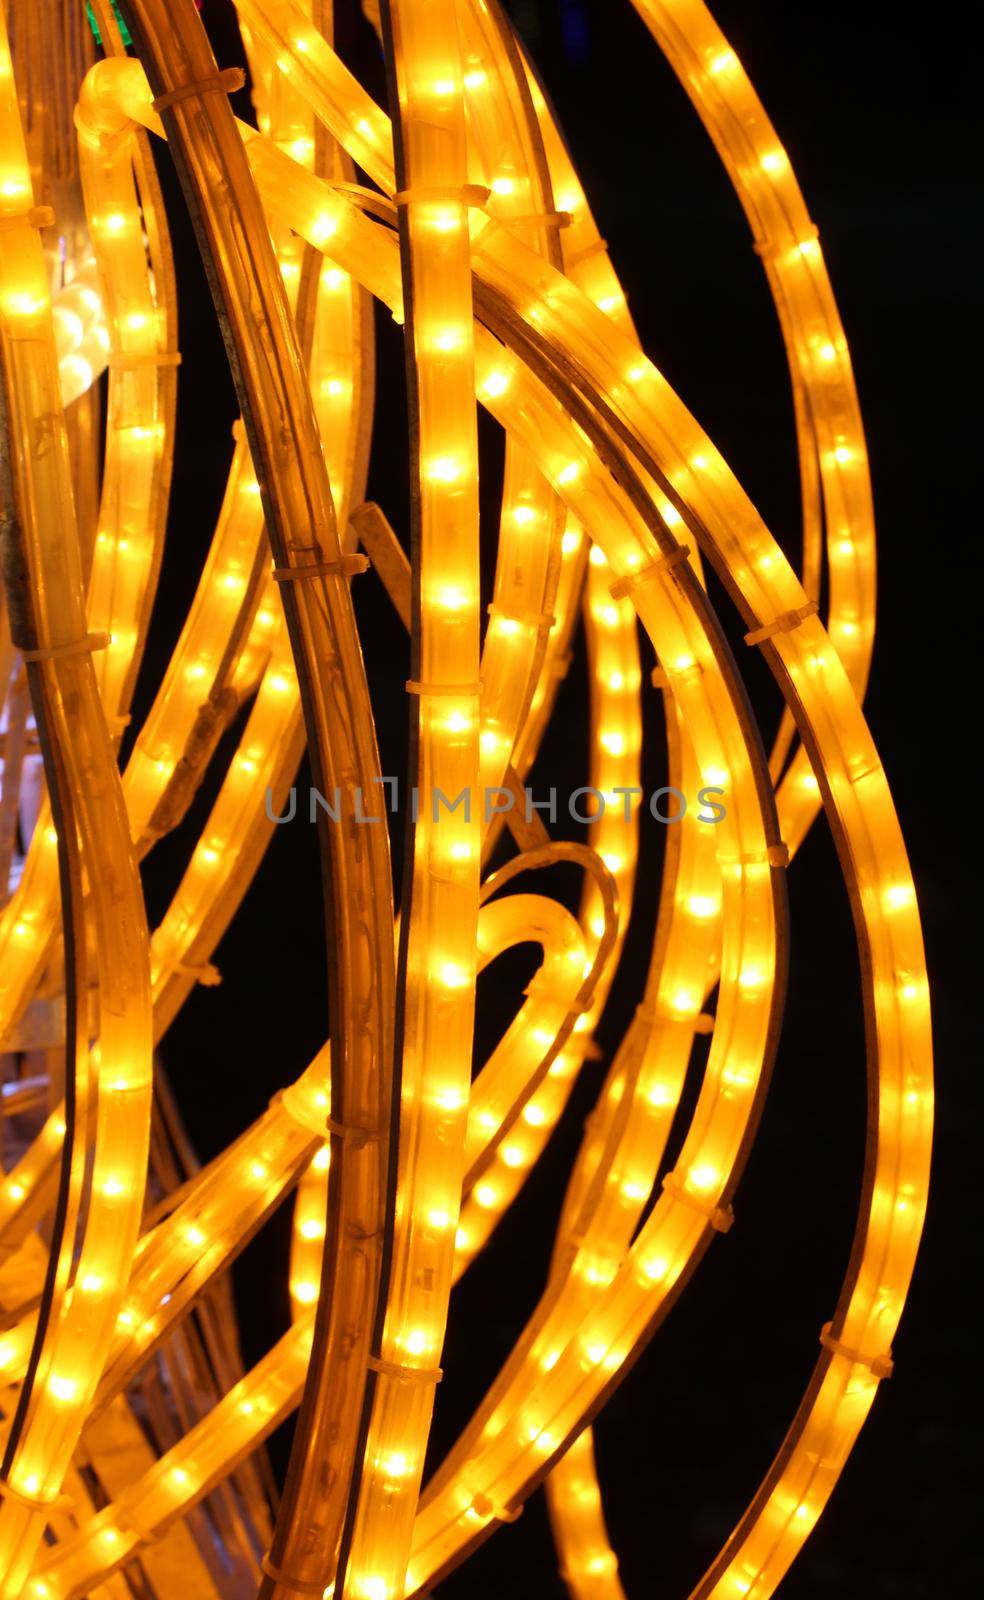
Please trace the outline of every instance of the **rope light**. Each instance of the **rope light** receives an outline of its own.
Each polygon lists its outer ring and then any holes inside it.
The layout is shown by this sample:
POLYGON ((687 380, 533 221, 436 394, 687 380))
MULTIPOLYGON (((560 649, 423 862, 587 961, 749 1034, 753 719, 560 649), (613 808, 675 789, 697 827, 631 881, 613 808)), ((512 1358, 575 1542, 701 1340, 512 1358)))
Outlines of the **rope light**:
POLYGON ((784 876, 821 808, 830 820, 858 930, 868 1045, 867 1175, 841 1290, 780 1454, 691 1600, 774 1595, 823 1510, 892 1359, 926 1204, 932 1109, 929 996, 914 886, 884 773, 861 710, 874 633, 874 532, 865 444, 847 347, 817 236, 786 153, 737 57, 701 0, 631 0, 692 102, 742 203, 777 312, 792 381, 803 510, 802 570, 797 574, 718 450, 641 347, 618 276, 533 67, 496 0, 382 0, 377 31, 393 102, 382 109, 336 55, 325 0, 230 0, 249 70, 218 63, 193 0, 127 0, 125 32, 112 0, 59 9, 60 51, 47 51, 25 0, 0 6, 0 488, 5 596, 0 622, 0 1054, 14 1069, 32 1039, 44 1072, 18 1084, 20 1115, 44 1105, 0 1183, 0 1600, 73 1600, 91 1593, 232 1596, 251 1581, 263 1599, 396 1600, 427 1592, 545 1483, 560 1572, 575 1600, 622 1600, 589 1427, 714 1244, 746 1226, 736 1195, 762 1110, 783 1014, 789 934, 784 876), (329 1038, 308 1064, 283 1062, 282 1086, 263 1113, 207 1165, 197 1165, 153 1052, 191 993, 221 981, 213 960, 295 795, 305 747, 319 796, 319 860, 332 915, 329 1038), (648 967, 567 1178, 546 1282, 504 1362, 444 1459, 423 1479, 452 1293, 528 1180, 597 1045, 593 1035, 616 982, 634 904, 653 919, 648 967), (161 574, 181 380, 180 291, 151 141, 177 161, 234 369, 240 407, 221 506, 181 628, 120 765, 161 574), (366 494, 374 408, 373 301, 390 313, 405 339, 411 468, 409 548, 366 494), (233 1329, 227 1270, 279 1206, 290 1202, 289 1329, 247 1371, 233 1329), (587 650, 589 766, 569 803, 587 842, 560 838, 556 796, 535 799, 536 764, 582 627, 587 650), (407 870, 397 913, 370 678, 385 672, 409 719, 407 870), (712 567, 784 699, 782 723, 767 753, 704 579, 712 567), (472 1066, 479 975, 520 945, 540 959, 489 1059, 472 1066), (154 927, 141 890, 139 864, 170 834, 189 843, 179 884, 154 927), (479 525, 479 407, 505 437, 497 529, 479 525), (410 640, 410 677, 355 608, 378 582, 410 640), (290 1466, 278 1510, 263 1441, 297 1412, 290 1466), (659 887, 637 877, 641 838, 669 821, 659 887), (646 798, 643 755, 655 721, 665 736, 665 786, 646 798), (697 1036, 708 1042, 693 1107, 682 1099, 697 1036), (557 897, 556 868, 580 875, 576 912, 557 897), (230 99, 249 82, 256 126, 237 119, 230 99))

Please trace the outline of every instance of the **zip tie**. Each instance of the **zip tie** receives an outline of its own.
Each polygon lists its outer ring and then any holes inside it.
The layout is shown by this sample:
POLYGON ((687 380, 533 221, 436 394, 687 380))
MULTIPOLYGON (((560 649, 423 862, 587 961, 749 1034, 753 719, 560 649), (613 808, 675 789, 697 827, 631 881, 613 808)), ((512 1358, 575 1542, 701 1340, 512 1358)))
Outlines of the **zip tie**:
POLYGON ((705 1013, 699 1013, 683 1016, 673 1013, 657 1010, 654 1020, 667 1025, 684 1027, 698 1035, 708 1035, 712 1033, 715 1025, 715 1018, 713 1014, 705 1013))
POLYGON ((572 212, 559 210, 539 213, 533 213, 508 217, 498 217, 494 219, 506 227, 515 227, 525 225, 538 225, 559 230, 571 226, 573 219, 572 212))
POLYGON ((732 1207, 722 1208, 700 1200, 695 1196, 671 1174, 667 1174, 662 1180, 662 1187, 673 1197, 690 1206, 696 1211, 707 1218, 716 1231, 727 1234, 734 1222, 734 1215, 732 1207))
POLYGON ((321 1595, 325 1589, 323 1581, 304 1580, 290 1576, 272 1562, 269 1551, 261 1559, 260 1566, 263 1573, 277 1584, 292 1591, 299 1593, 321 1595))
POLYGON ((443 1370, 439 1367, 430 1369, 406 1366, 384 1360, 383 1358, 370 1355, 367 1359, 367 1366, 373 1371, 381 1375, 392 1377, 402 1381, 413 1381, 439 1383, 443 1377, 443 1370))
POLYGON ((55 225, 55 212, 50 206, 36 205, 23 212, 11 213, 0 216, 0 233, 21 225, 25 225, 39 230, 55 225))
POLYGON ((525 1507, 521 1504, 513 1509, 498 1506, 484 1493, 474 1494, 467 1510, 488 1521, 495 1521, 505 1524, 516 1522, 525 1507))
POLYGON ((361 210, 370 212, 381 219, 391 223, 395 220, 396 206, 392 200, 376 191, 360 184, 341 181, 322 180, 323 186, 334 192, 353 199, 361 210))
POLYGON ((370 565, 369 559, 363 554, 346 554, 337 559, 295 567, 275 567, 272 571, 273 580, 278 583, 292 582, 329 576, 349 578, 364 573, 370 565))
POLYGON ((662 667, 657 666, 652 670, 651 677, 652 686, 662 689, 668 689, 670 685, 668 674, 662 667))
POLYGON ((823 1325, 820 1336, 821 1346, 858 1364, 867 1367, 875 1378, 879 1380, 890 1378, 894 1370, 894 1361, 890 1350, 870 1358, 861 1352, 844 1344, 829 1333, 833 1323, 829 1321, 823 1325))
POLYGON ((200 96, 212 92, 230 94, 245 86, 245 72, 240 67, 229 67, 200 79, 193 79, 166 92, 152 101, 152 108, 156 114, 186 99, 200 96))
POLYGON ((481 693, 481 683, 459 684, 436 684, 426 683, 415 680, 407 680, 405 687, 408 694, 424 697, 437 696, 475 696, 481 693))
POLYGON ((547 634, 555 627, 557 619, 554 614, 544 611, 526 610, 512 611, 493 602, 488 605, 487 610, 490 617, 514 621, 537 628, 538 634, 547 634))
POLYGON ((774 867, 788 867, 790 859, 788 847, 784 842, 766 847, 764 851, 733 855, 720 852, 715 853, 718 865, 768 865, 774 867))
POLYGON ((810 223, 800 238, 795 239, 791 247, 788 243, 780 244, 767 239, 753 241, 753 250, 764 260, 769 260, 791 253, 791 250, 800 250, 804 244, 811 244, 819 239, 819 230, 816 225, 810 223))
POLYGON ((744 639, 745 643, 750 646, 758 645, 780 633, 791 632, 810 616, 819 612, 819 603, 815 600, 810 600, 802 607, 781 613, 771 621, 745 634, 744 639))
POLYGON ((648 582, 685 560, 691 553, 689 545, 679 545, 665 555, 637 570, 618 577, 609 587, 609 594, 616 600, 626 597, 640 584, 648 582))
POLYGON ((422 186, 396 192, 392 197, 393 204, 398 208, 429 201, 459 203, 466 207, 480 209, 484 207, 491 194, 490 188, 475 184, 466 184, 458 187, 446 186, 422 186))
POLYGON ((323 1127, 329 1133, 338 1137, 351 1140, 353 1149, 363 1148, 367 1143, 378 1141, 382 1136, 381 1131, 354 1124, 344 1124, 335 1120, 330 1116, 326 1116, 323 1127))
POLYGON ((26 662, 40 662, 68 658, 78 655, 91 653, 108 647, 112 637, 107 633, 91 633, 78 640, 63 644, 28 650, 21 649, 22 659, 26 662))
POLYGON ((177 351, 149 351, 140 353, 113 352, 108 356, 107 365, 111 371, 138 369, 148 367, 178 367, 182 361, 181 353, 177 351))
POLYGON ((644 1024, 658 1024, 688 1028, 696 1034, 712 1034, 715 1024, 715 1015, 707 1013, 681 1014, 668 1011, 643 1003, 636 1007, 635 1017, 644 1024))
POLYGON ((591 243, 567 255, 565 259, 565 265, 569 271, 578 264, 599 254, 607 253, 608 247, 607 241, 599 238, 591 243))
POLYGON ((554 659, 545 664, 544 670, 551 676, 561 680, 565 678, 570 667, 573 658, 572 653, 568 651, 557 655, 554 659))
POLYGON ((185 963, 178 963, 172 970, 177 974, 193 978, 204 987, 214 987, 220 985, 222 981, 222 975, 218 968, 211 963, 206 962, 201 964, 185 963))
POLYGON ((67 1511, 75 1506, 75 1500, 70 1494, 57 1492, 51 1495, 33 1495, 14 1486, 8 1479, 0 1478, 0 1499, 6 1498, 16 1504, 33 1511, 62 1510, 67 1511))
POLYGON ((156 1544, 162 1541, 164 1534, 162 1530, 152 1529, 140 1522, 138 1518, 130 1516, 124 1512, 123 1516, 118 1516, 116 1520, 120 1528, 125 1532, 133 1534, 140 1543, 156 1544))
POLYGON ((594 1003, 593 999, 581 1000, 576 995, 570 1000, 560 994, 548 984, 539 984, 535 976, 523 991, 525 996, 532 999, 543 1000, 564 1008, 566 1017, 574 1015, 581 1015, 591 1010, 594 1003))

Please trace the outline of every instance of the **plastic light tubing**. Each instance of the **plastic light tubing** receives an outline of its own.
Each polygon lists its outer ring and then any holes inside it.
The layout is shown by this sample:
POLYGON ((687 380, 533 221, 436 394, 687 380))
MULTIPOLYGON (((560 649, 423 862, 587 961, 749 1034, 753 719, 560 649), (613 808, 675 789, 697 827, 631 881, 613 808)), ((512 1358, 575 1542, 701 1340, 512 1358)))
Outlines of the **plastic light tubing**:
MULTIPOLYGON (((860 709, 874 641, 874 532, 865 444, 845 340, 816 234, 786 154, 735 54, 700 0, 633 3, 697 109, 744 207, 773 297, 790 367, 802 490, 804 571, 797 577, 720 454, 640 347, 616 273, 524 48, 492 0, 387 0, 378 27, 392 103, 386 115, 334 54, 328 5, 236 0, 258 126, 232 116, 238 74, 220 71, 192 0, 130 0, 131 59, 109 4, 94 6, 105 61, 86 43, 68 104, 16 2, 0 40, 0 297, 8 591, 0 627, 6 788, 27 730, 12 688, 26 674, 45 787, 17 884, 0 905, 0 1050, 61 977, 66 998, 64 1049, 46 1051, 49 1112, 0 1188, 1 1339, 0 1596, 83 1597, 153 1550, 155 1593, 180 1593, 178 1540, 199 1503, 212 1508, 291 1410, 300 1414, 279 1517, 251 1505, 254 1575, 264 1600, 306 1593, 387 1600, 428 1589, 545 1483, 562 1574, 573 1596, 621 1597, 587 1426, 734 1217, 781 1027, 788 939, 784 873, 822 805, 836 842, 858 932, 869 1055, 867 1157, 853 1248, 805 1395, 772 1468, 693 1596, 772 1595, 825 1506, 890 1362, 925 1210, 932 1112, 928 993, 914 889, 884 775, 860 709), (306 739, 321 793, 360 794, 373 824, 319 828, 329 923, 329 1040, 306 1070, 283 1062, 283 1092, 222 1156, 178 1184, 151 1138, 153 1051, 196 984, 218 981, 212 962, 285 811, 306 739), (593 1045, 634 905, 654 928, 647 981, 601 1085, 563 1200, 548 1279, 503 1367, 445 1460, 422 1482, 452 1287, 490 1238, 545 1146, 593 1045), (178 640, 120 773, 117 758, 151 621, 164 546, 179 382, 180 287, 148 139, 164 135, 176 156, 234 358, 241 406, 225 495, 178 640), (234 1360, 214 1407, 120 1477, 114 1463, 152 1356, 184 1417, 199 1410, 176 1350, 222 1273, 278 1204, 296 1191, 287 1283, 293 1324, 248 1373, 234 1360), (398 921, 368 679, 380 642, 359 628, 350 582, 365 568, 361 539, 409 636, 407 786, 418 790, 398 921), (607 802, 575 846, 500 797, 530 779, 580 624, 588 646, 590 767, 583 782, 607 802), (404 329, 411 464, 408 552, 364 499, 373 414, 372 298, 404 329), (667 836, 660 888, 637 884, 643 746, 661 707, 667 790, 724 795, 720 821, 689 809, 667 836), (149 928, 136 864, 181 823, 239 711, 246 711, 169 907, 149 928), (703 584, 710 562, 781 689, 784 716, 769 756, 703 584), (477 974, 519 943, 539 949, 541 965, 493 1054, 472 1073, 477 974), (53 180, 21 120, 17 77, 40 71, 79 198, 71 226, 46 207, 53 180), (506 436, 498 529, 479 528, 477 406, 506 436), (698 1034, 710 1035, 702 1081, 672 1171, 664 1158, 698 1034), (577 916, 551 896, 551 870, 566 862, 582 874, 577 916), (79 419, 108 365, 105 435, 79 419), (494 540, 492 603, 481 613, 480 548, 494 540), (431 799, 492 791, 500 804, 435 808, 431 799), (657 653, 651 689, 639 628, 657 653), (100 485, 90 538, 86 484, 100 485)), ((195 1589, 221 1598, 229 1580, 204 1558, 195 1589)))

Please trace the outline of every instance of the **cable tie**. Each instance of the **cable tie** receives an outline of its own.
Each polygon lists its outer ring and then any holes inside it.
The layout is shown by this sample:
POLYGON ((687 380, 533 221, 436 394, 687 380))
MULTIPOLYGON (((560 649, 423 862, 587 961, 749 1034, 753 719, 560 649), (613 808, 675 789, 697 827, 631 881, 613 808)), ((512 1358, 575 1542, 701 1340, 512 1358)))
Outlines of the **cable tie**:
POLYGON ((734 1214, 730 1204, 726 1209, 716 1206, 709 1202, 704 1202, 695 1196, 670 1173, 662 1178, 662 1187, 673 1197, 686 1204, 705 1217, 718 1232, 727 1233, 734 1223, 734 1214))
POLYGON ((321 180, 324 187, 345 197, 351 197, 361 210, 367 211, 386 221, 391 223, 395 220, 396 206, 392 200, 375 190, 363 185, 337 180, 321 180))
POLYGON ((645 1024, 657 1024, 688 1029, 696 1034, 705 1035, 713 1032, 716 1018, 711 1013, 677 1013, 641 1003, 636 1009, 635 1017, 645 1024))
POLYGON ((40 230, 55 225, 55 212, 50 206, 40 205, 35 205, 25 211, 16 213, 8 213, 0 216, 0 232, 24 225, 40 230))
POLYGON ((273 580, 278 583, 292 582, 329 576, 348 578, 364 573, 370 565, 369 558, 362 554, 344 554, 338 559, 314 563, 303 566, 275 567, 272 571, 273 580))
POLYGON ((421 186, 399 191, 392 196, 393 204, 397 207, 405 207, 411 204, 434 202, 444 202, 459 203, 467 207, 482 209, 492 194, 489 188, 475 184, 466 184, 462 186, 421 186))
POLYGON ((618 577, 609 587, 609 594, 616 600, 626 597, 640 584, 650 581, 685 560, 691 553, 689 545, 679 545, 665 555, 637 570, 618 577))
POLYGON ((555 614, 545 611, 525 610, 515 611, 491 602, 486 609, 490 617, 515 621, 530 626, 536 627, 538 633, 547 634, 554 628, 557 620, 555 614))
POLYGON ((778 634, 791 632, 810 616, 819 612, 819 603, 815 600, 811 600, 801 607, 781 613, 771 621, 745 634, 744 640, 747 645, 752 646, 762 643, 778 634))
POLYGON ((140 1543, 156 1544, 161 1542, 164 1536, 163 1530, 152 1529, 141 1523, 139 1519, 124 1512, 124 1515, 117 1515, 116 1522, 124 1532, 132 1533, 140 1543))
POLYGON ((467 1510, 488 1521, 495 1521, 506 1524, 515 1522, 522 1513, 525 1506, 521 1505, 512 1509, 496 1505, 490 1497, 483 1493, 474 1494, 467 1510))
POLYGON ((731 865, 767 865, 780 868, 788 867, 790 859, 788 846, 784 843, 767 846, 764 851, 733 854, 716 852, 717 863, 722 866, 731 865))
POLYGON ((594 1003, 593 999, 582 1000, 576 995, 570 1000, 548 984, 539 983, 535 975, 524 990, 524 995, 532 999, 543 1000, 564 1008, 566 1016, 581 1015, 591 1010, 594 1003))
POLYGON ((59 1492, 49 1495, 33 1495, 13 1485, 8 1479, 0 1477, 0 1499, 5 1498, 16 1504, 33 1511, 67 1511, 74 1507, 75 1503, 74 1497, 67 1493, 59 1492))
POLYGON ((572 652, 567 651, 559 654, 551 660, 545 663, 544 669, 551 676, 561 680, 565 678, 570 667, 573 657, 572 652))
POLYGON ((823 1325, 820 1336, 821 1346, 859 1365, 867 1367, 875 1378, 879 1380, 890 1378, 894 1370, 894 1361, 890 1350, 881 1354, 870 1357, 855 1349, 846 1345, 831 1335, 832 1322, 828 1322, 823 1325))
POLYGON ((546 212, 496 218, 504 227, 513 227, 525 225, 538 225, 559 230, 571 226, 573 219, 572 213, 568 211, 558 210, 546 212))
POLYGON ((652 686, 662 689, 668 689, 670 685, 668 674, 662 667, 657 666, 652 670, 651 677, 652 686))
POLYGON ((367 1366, 373 1371, 381 1375, 395 1378, 401 1381, 414 1381, 436 1383, 441 1381, 444 1375, 442 1368, 417 1368, 387 1361, 382 1358, 370 1355, 367 1359, 367 1366))
POLYGON ((351 1140, 353 1149, 359 1149, 371 1142, 377 1142, 382 1136, 381 1131, 354 1124, 344 1124, 335 1120, 330 1116, 326 1116, 323 1126, 329 1133, 341 1138, 351 1140))
POLYGON ((236 67, 229 67, 199 79, 193 79, 170 90, 152 100, 152 108, 156 114, 186 99, 201 96, 207 93, 216 92, 230 94, 244 87, 246 79, 243 69, 236 67))
POLYGON ((192 977, 195 981, 206 987, 214 987, 220 985, 222 981, 222 975, 218 968, 210 962, 199 963, 201 964, 178 962, 173 969, 176 974, 192 977))
POLYGON ((108 647, 112 638, 109 633, 89 633, 81 639, 63 644, 33 649, 22 649, 21 654, 24 662, 43 662, 49 660, 57 660, 90 653, 108 647))
POLYGON ((876 760, 875 762, 862 764, 860 767, 849 767, 848 772, 848 776, 849 782, 853 785, 859 782, 864 778, 868 776, 881 771, 880 763, 876 760))
POLYGON ((407 680, 405 687, 408 694, 424 697, 440 696, 475 696, 481 693, 481 683, 459 684, 440 684, 426 683, 415 680, 407 680))
POLYGON ((177 351, 149 351, 138 353, 111 352, 106 360, 110 371, 139 369, 149 367, 178 367, 182 361, 181 353, 177 351))
POLYGON ((774 259, 787 254, 792 250, 799 250, 803 245, 815 242, 819 237, 819 230, 815 224, 810 223, 799 237, 794 240, 791 247, 788 242, 778 243, 769 239, 757 240, 753 241, 753 250, 764 260, 774 259))
POLYGON ((297 1593, 321 1595, 324 1591, 324 1581, 303 1580, 289 1575, 273 1563, 269 1551, 261 1559, 260 1566, 263 1574, 279 1585, 297 1593))
POLYGON ((606 253, 608 249, 607 241, 601 237, 591 243, 565 256, 565 266, 568 271, 583 261, 591 258, 596 255, 606 253))

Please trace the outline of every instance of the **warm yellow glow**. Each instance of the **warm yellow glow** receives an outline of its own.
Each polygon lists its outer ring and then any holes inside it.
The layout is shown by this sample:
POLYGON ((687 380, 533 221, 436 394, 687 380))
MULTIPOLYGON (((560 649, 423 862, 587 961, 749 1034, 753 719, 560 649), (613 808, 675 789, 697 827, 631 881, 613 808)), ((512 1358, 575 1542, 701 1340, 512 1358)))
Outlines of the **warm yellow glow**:
MULTIPOLYGON (((874 636, 873 527, 865 446, 846 344, 817 237, 786 154, 735 53, 699 0, 633 0, 713 138, 757 235, 798 395, 797 443, 816 503, 804 506, 802 583, 720 454, 646 355, 564 142, 533 73, 520 94, 500 20, 471 0, 390 0, 384 44, 400 138, 297 0, 237 0, 258 127, 236 122, 194 8, 131 0, 155 89, 98 6, 104 54, 83 81, 68 35, 56 63, 13 0, 31 114, 30 158, 5 29, 0 21, 0 319, 19 556, 5 626, 51 711, 44 751, 71 789, 71 823, 60 842, 45 800, 15 882, 0 884, 0 1035, 51 1006, 63 961, 61 884, 78 885, 80 1045, 67 1107, 37 1113, 36 1136, 0 1186, 8 1493, 0 1496, 0 1600, 108 1591, 136 1558, 162 1600, 216 1587, 184 1520, 202 1500, 216 1539, 233 1538, 223 1483, 234 1472, 236 1515, 268 1532, 262 1473, 242 1464, 304 1398, 291 1476, 264 1571, 264 1594, 390 1600, 427 1589, 521 1506, 544 1469, 565 1580, 576 1600, 620 1600, 586 1421, 636 1355, 717 1232, 724 1232, 774 1050, 787 929, 781 877, 825 799, 861 922, 876 1104, 856 1270, 775 1473, 700 1593, 773 1595, 825 1505, 889 1363, 925 1208, 932 1098, 927 984, 914 889, 878 758, 860 710, 874 636), (305 737, 319 768, 374 794, 373 673, 409 706, 413 756, 399 780, 418 802, 395 941, 390 828, 331 826, 333 1040, 225 1152, 187 1173, 151 1116, 156 1046, 195 985, 219 982, 211 960, 276 830, 263 797, 287 812, 305 737), (177 287, 144 135, 165 127, 180 160, 250 406, 197 590, 121 775, 116 763, 154 610, 175 434, 177 287), (554 1262, 525 1334, 421 1500, 435 1397, 453 1288, 527 1182, 580 1081, 599 1088, 559 1213, 554 1262), (289 1331, 245 1374, 209 1292, 269 1214, 290 1195, 289 1331), (372 416, 372 296, 403 329, 408 360, 413 517, 392 489, 396 549, 363 505, 372 416), (709 555, 808 733, 809 759, 784 724, 773 753, 777 801, 708 600, 697 591, 709 555), (548 807, 523 816, 522 799, 572 657, 588 755, 576 845, 548 807), (615 981, 635 896, 657 938, 629 1028, 596 1079, 594 1033, 615 981), (477 974, 518 944, 539 951, 536 977, 504 1012, 489 1060, 472 1064, 477 974), (412 632, 411 683, 388 636, 361 635, 349 583, 357 537, 412 632), (666 723, 664 815, 686 798, 658 885, 636 872, 643 830, 658 826, 640 780, 666 723), (150 929, 137 866, 162 837, 187 822, 186 871, 157 929, 150 929), (578 912, 512 884, 535 850, 582 876, 578 912), (505 472, 481 486, 502 512, 479 525, 477 404, 505 436, 505 472), (707 1059, 671 1174, 663 1165, 699 1035, 707 1059), (41 196, 70 190, 56 283, 41 196), (156 1459, 146 1397, 160 1390, 176 1441, 156 1459), (485 788, 518 804, 489 814, 450 803, 485 788), (722 818, 699 816, 702 785, 722 791, 722 818), (204 819, 190 805, 206 775, 214 798, 204 819), (204 1404, 189 1373, 214 1364, 204 1404), (14 637, 16 617, 30 614, 38 640, 14 637)), ((2 756, 27 729, 10 694, 2 756)))

